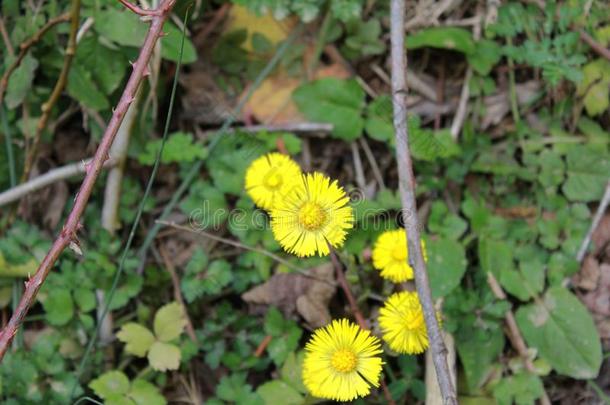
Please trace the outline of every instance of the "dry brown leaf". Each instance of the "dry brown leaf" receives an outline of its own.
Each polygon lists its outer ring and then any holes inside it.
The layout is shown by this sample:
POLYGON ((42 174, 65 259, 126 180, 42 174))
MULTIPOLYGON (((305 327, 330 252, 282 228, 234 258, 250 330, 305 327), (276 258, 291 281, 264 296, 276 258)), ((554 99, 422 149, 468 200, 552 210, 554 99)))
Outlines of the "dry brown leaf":
POLYGON ((242 299, 251 305, 254 311, 261 307, 274 306, 281 310, 285 316, 291 316, 297 313, 304 318, 307 323, 314 328, 320 327, 329 323, 331 319, 328 307, 330 300, 335 293, 334 276, 332 264, 328 263, 311 269, 311 277, 296 273, 281 273, 273 275, 268 281, 251 289, 243 294, 242 299))
POLYGON ((597 256, 610 244, 610 214, 604 216, 595 230, 591 235, 591 239, 593 247, 593 254, 597 256))
POLYGON ((580 288, 584 289, 588 291, 595 290, 598 284, 599 279, 600 275, 600 269, 598 261, 594 257, 589 255, 585 257, 580 272, 574 275, 573 280, 574 285, 580 288))
POLYGON ((599 275, 596 287, 593 291, 589 291, 581 296, 582 301, 592 314, 599 332, 602 337, 606 338, 610 337, 610 264, 603 263, 598 267, 599 275))

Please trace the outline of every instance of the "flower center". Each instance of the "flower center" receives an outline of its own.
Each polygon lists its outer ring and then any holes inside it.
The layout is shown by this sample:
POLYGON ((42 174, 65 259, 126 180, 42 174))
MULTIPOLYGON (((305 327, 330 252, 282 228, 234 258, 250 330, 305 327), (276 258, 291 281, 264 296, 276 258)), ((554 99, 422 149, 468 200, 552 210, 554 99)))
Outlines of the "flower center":
POLYGON ((406 246, 398 245, 396 246, 395 246, 392 252, 392 257, 394 260, 403 262, 406 261, 407 257, 407 253, 406 246))
POLYGON ((343 349, 337 351, 332 355, 331 362, 332 367, 338 372, 347 373, 351 372, 355 370, 357 366, 357 358, 355 354, 350 350, 343 349))
POLYGON ((282 178, 281 174, 277 173, 271 173, 266 176, 265 175, 264 183, 267 188, 272 189, 278 189, 282 184, 282 178))
POLYGON ((324 209, 316 203, 311 202, 307 202, 300 208, 298 216, 299 223, 308 231, 313 231, 318 230, 324 226, 327 222, 328 216, 324 209))

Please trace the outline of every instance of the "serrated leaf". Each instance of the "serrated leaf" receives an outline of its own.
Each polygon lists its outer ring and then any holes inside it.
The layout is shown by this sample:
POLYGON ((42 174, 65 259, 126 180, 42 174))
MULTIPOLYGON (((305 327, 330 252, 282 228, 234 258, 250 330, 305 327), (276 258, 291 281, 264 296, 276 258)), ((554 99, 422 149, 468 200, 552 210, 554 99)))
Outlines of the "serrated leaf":
POLYGON ((481 331, 486 335, 484 337, 470 336, 456 342, 456 347, 465 371, 466 381, 470 391, 474 391, 483 385, 487 379, 492 368, 492 364, 503 349, 505 340, 501 329, 497 328, 486 331, 481 331))
POLYGON ((181 350, 175 345, 158 341, 156 341, 151 347, 147 357, 149 361, 150 366, 155 370, 163 372, 169 370, 175 370, 179 368, 181 356, 181 350))
POLYGON ((302 378, 302 367, 304 356, 304 351, 300 351, 297 353, 289 353, 280 371, 280 375, 283 381, 284 381, 296 390, 302 393, 307 393, 307 389, 304 385, 302 378))
POLYGON ((360 136, 364 127, 364 121, 361 114, 364 103, 365 92, 355 80, 342 80, 334 78, 324 78, 303 85, 293 92, 293 98, 299 109, 307 118, 313 121, 330 123, 334 125, 332 133, 334 137, 348 141, 356 139, 360 136))
POLYGON ((163 306, 157 312, 154 319, 154 331, 156 338, 162 342, 168 342, 177 338, 183 331, 186 324, 186 318, 183 309, 180 304, 173 302, 163 306))
POLYGON ((610 95, 610 62, 600 58, 585 65, 582 69, 583 79, 577 86, 579 96, 584 96, 584 104, 588 114, 591 116, 599 115, 608 109, 610 103, 609 99, 610 95))
POLYGON ((122 342, 126 344, 125 349, 127 352, 139 357, 144 357, 154 342, 155 338, 151 331, 147 328, 139 324, 131 322, 123 325, 117 334, 117 338, 122 342))
MULTIPOLYGON (((161 56, 165 59, 175 62, 178 62, 180 55, 180 50, 182 38, 182 30, 175 26, 173 23, 168 21, 165 24, 163 28, 164 35, 161 39, 161 56)), ((187 64, 195 62, 197 59, 197 53, 193 44, 189 38, 185 36, 184 41, 184 45, 181 62, 183 64, 187 64)))
POLYGON ((542 299, 532 304, 520 307, 516 314, 517 323, 529 347, 537 349, 541 357, 545 359, 558 373, 578 379, 587 379, 594 378, 598 375, 602 360, 602 349, 599 335, 591 315, 579 300, 564 287, 552 287, 546 293, 542 299))
POLYGON ((572 201, 578 201, 587 202, 599 200, 602 195, 609 177, 610 169, 610 158, 608 153, 603 151, 598 147, 593 147, 581 145, 571 147, 566 156, 567 162, 567 180, 563 185, 562 189, 568 199, 572 201))
MULTIPOLYGON (((183 132, 176 132, 169 135, 167 140, 164 146, 163 153, 161 157, 161 163, 166 164, 181 162, 192 162, 198 159, 204 159, 207 155, 207 151, 203 145, 194 141, 192 134, 183 132)), ((147 141, 145 149, 138 157, 139 163, 147 165, 153 165, 156 159, 158 152, 161 147, 162 140, 147 141)))
POLYGON ((521 405, 525 405, 534 404, 536 400, 544 395, 544 387, 540 378, 536 375, 524 372, 506 378, 502 378, 499 382, 493 389, 493 393, 498 402, 498 405, 510 405, 514 404, 521 405))
POLYGON ((167 404, 167 401, 159 391, 159 390, 156 386, 145 380, 141 379, 135 379, 132 384, 128 396, 137 405, 163 405, 167 404))
POLYGON ((47 299, 43 302, 43 306, 46 313, 46 319, 51 325, 60 326, 67 324, 72 318, 74 314, 74 303, 70 291, 66 290, 58 290, 49 293, 47 299))
POLYGON ((106 399, 114 395, 121 395, 127 393, 130 385, 129 380, 123 372, 119 371, 110 371, 103 374, 89 383, 89 387, 94 391, 96 395, 103 399, 106 399))

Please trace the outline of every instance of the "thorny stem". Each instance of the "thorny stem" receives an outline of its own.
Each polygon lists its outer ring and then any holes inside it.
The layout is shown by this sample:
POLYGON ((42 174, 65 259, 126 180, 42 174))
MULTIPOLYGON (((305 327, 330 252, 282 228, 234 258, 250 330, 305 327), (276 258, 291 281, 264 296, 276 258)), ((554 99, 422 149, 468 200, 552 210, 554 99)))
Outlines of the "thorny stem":
POLYGON ((8 83, 10 77, 19 66, 27 54, 30 48, 40 41, 42 38, 51 28, 60 23, 70 21, 71 13, 66 13, 51 19, 36 33, 30 38, 24 42, 19 47, 19 53, 13 63, 9 66, 0 79, 0 103, 3 102, 5 93, 8 83))
POLYGON ((147 65, 157 41, 162 34, 162 28, 176 0, 162 0, 158 8, 160 14, 152 18, 148 32, 137 59, 133 66, 133 71, 106 129, 93 159, 87 169, 87 174, 75 199, 74 205, 62 230, 38 268, 34 276, 27 281, 25 290, 17 308, 6 326, 0 334, 0 360, 2 359, 16 332, 23 321, 38 292, 57 259, 69 244, 78 242, 77 233, 81 227, 80 219, 84 212, 95 183, 104 163, 108 157, 108 153, 118 129, 126 112, 133 100, 140 83, 147 69, 147 65))
POLYGON ((408 140, 407 115, 406 59, 405 48, 405 0, 391 0, 391 49, 393 117, 396 139, 396 157, 398 166, 399 182, 399 189, 403 210, 402 214, 407 236, 407 246, 409 254, 409 263, 414 270, 414 275, 417 292, 422 307, 437 377, 444 404, 449 405, 457 405, 456 392, 452 382, 447 361, 447 351, 444 344, 432 299, 427 272, 420 243, 420 237, 414 188, 414 178, 408 140))
POLYGON ((67 83, 69 71, 76 52, 76 38, 79 26, 81 0, 72 0, 72 5, 70 13, 70 29, 68 41, 65 52, 64 62, 59 76, 51 94, 46 102, 41 105, 42 114, 37 124, 32 146, 25 160, 21 182, 27 181, 33 165, 35 161, 42 134, 47 125, 53 107, 61 95, 67 83))

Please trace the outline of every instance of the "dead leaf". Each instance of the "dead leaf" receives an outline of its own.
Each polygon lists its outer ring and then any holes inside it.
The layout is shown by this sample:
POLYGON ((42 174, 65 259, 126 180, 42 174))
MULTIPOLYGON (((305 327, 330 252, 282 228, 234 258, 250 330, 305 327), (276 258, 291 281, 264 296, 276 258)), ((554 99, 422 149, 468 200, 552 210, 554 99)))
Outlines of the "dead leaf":
POLYGON ((610 214, 604 216, 595 230, 591 235, 591 239, 593 247, 593 255, 598 256, 610 243, 610 214))
POLYGON ((610 264, 602 263, 599 267, 599 275, 595 289, 586 293, 581 296, 581 300, 591 312, 594 318, 597 327, 601 336, 605 338, 610 338, 610 264))
MULTIPOLYGON (((484 98, 485 109, 486 113, 483 118, 481 124, 481 129, 485 129, 492 125, 497 125, 510 110, 510 100, 508 91, 504 91, 484 98)), ((515 86, 516 88, 517 100, 519 105, 524 105, 533 100, 540 87, 540 83, 532 80, 515 86)))
POLYGON ((573 280, 574 285, 580 288, 584 289, 588 291, 595 290, 597 286, 600 275, 600 269, 598 261, 592 256, 588 254, 584 260, 581 269, 578 273, 574 275, 573 280))
POLYGON ((329 323, 331 319, 328 307, 329 302, 336 290, 334 283, 334 274, 332 264, 328 263, 311 269, 311 278, 299 273, 279 273, 274 275, 266 282, 249 290, 242 295, 242 299, 251 305, 254 312, 260 307, 274 306, 281 310, 285 316, 291 316, 298 312, 312 328, 320 327, 329 323))
POLYGON ((242 47, 249 52, 253 52, 252 42, 251 40, 254 34, 260 34, 264 36, 274 45, 284 40, 295 25, 296 19, 290 17, 280 21, 276 20, 269 12, 261 16, 256 15, 245 7, 238 5, 233 5, 228 16, 228 22, 224 32, 230 32, 245 29, 248 33, 248 37, 245 43, 242 47))
MULTIPOLYGON (((302 82, 299 78, 287 76, 286 74, 280 73, 264 80, 261 84, 254 92, 244 107, 258 121, 267 124, 280 124, 306 122, 306 120, 300 113, 297 107, 292 100, 292 94, 294 90, 300 86, 302 82)), ((340 64, 337 63, 321 67, 316 72, 315 78, 318 79, 326 77, 347 78, 351 75, 348 70, 340 64)), ((247 87, 241 96, 244 97, 250 91, 247 87)))

